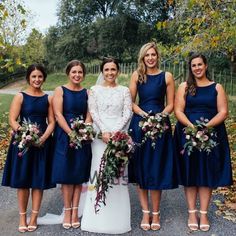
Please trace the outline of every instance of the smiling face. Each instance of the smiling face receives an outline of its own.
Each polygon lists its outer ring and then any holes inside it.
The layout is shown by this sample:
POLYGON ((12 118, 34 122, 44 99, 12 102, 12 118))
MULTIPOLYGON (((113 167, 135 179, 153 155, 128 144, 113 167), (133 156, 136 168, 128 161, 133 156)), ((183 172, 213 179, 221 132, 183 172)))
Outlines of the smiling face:
POLYGON ((145 64, 148 68, 153 68, 157 67, 158 57, 158 55, 155 49, 153 48, 149 48, 151 49, 148 49, 143 59, 143 60, 145 64))
POLYGON ((28 83, 29 81, 29 85, 35 89, 40 89, 45 79, 44 80, 44 76, 43 73, 39 70, 36 69, 34 70, 30 73, 28 83))
POLYGON ((205 64, 202 58, 198 57, 196 58, 194 58, 191 62, 191 70, 193 75, 196 79, 200 79, 204 77, 206 77, 207 65, 208 64, 205 64))
POLYGON ((82 67, 79 65, 75 65, 77 66, 73 66, 70 70, 68 75, 70 82, 74 84, 78 84, 82 82, 84 78, 84 73, 82 67))
POLYGON ((114 62, 106 62, 108 63, 104 64, 102 72, 104 77, 105 83, 107 85, 114 85, 116 83, 116 79, 118 75, 119 72, 117 66, 114 62))

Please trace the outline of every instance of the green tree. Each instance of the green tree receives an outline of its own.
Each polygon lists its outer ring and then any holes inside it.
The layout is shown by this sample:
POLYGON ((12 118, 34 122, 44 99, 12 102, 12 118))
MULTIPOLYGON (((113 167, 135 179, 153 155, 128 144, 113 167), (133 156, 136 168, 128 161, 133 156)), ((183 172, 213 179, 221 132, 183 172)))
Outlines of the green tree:
POLYGON ((32 63, 44 63, 45 61, 45 52, 44 37, 42 33, 35 29, 32 29, 32 31, 28 37, 24 46, 22 46, 22 61, 26 64, 28 65, 32 63))
POLYGON ((0 46, 1 50, 0 51, 0 67, 2 71, 9 70, 7 71, 12 71, 16 68, 21 64, 18 48, 23 39, 25 35, 26 29, 26 17, 27 15, 25 10, 22 6, 22 2, 19 0, 12 0, 10 1, 4 0, 0 4, 0 46))
POLYGON ((208 56, 217 55, 221 57, 227 56, 235 65, 236 47, 236 32, 235 28, 236 16, 236 1, 208 0, 210 1, 200 0, 193 0, 187 1, 183 0, 177 2, 173 18, 173 19, 157 23, 157 29, 164 28, 168 30, 176 29, 175 42, 175 47, 173 47, 174 52, 183 54, 185 57, 189 52, 196 51, 205 52, 208 56))

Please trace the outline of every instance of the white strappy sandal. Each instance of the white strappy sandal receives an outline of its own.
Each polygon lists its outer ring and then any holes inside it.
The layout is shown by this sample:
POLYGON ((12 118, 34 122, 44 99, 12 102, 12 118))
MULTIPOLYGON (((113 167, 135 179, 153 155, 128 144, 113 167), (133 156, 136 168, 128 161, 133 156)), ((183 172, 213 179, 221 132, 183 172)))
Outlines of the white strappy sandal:
MULTIPOLYGON (((198 223, 190 223, 188 219, 188 228, 192 231, 197 231, 198 229, 198 223)), ((188 210, 188 213, 191 214, 193 213, 196 214, 197 210, 195 209, 193 210, 188 210)))
MULTIPOLYGON (((28 227, 25 225, 26 226, 20 225, 19 224, 18 230, 20 233, 24 233, 28 231, 28 227)), ((20 216, 25 215, 26 215, 27 212, 20 212, 19 215, 22 215, 20 216)))
MULTIPOLYGON (((160 227, 160 223, 151 223, 151 230, 155 231, 160 230, 161 226, 160 227)), ((152 212, 152 215, 160 215, 160 211, 156 211, 158 212, 152 212)))
MULTIPOLYGON (((200 224, 200 230, 205 232, 209 231, 210 227, 210 225, 208 224, 200 224)), ((207 211, 201 211, 200 209, 199 213, 202 214, 207 214, 207 211)))
MULTIPOLYGON (((151 228, 150 223, 141 223, 140 226, 142 230, 146 231, 150 230, 150 226, 151 228)), ((148 214, 151 212, 148 210, 144 210, 142 209, 143 214, 148 214)))

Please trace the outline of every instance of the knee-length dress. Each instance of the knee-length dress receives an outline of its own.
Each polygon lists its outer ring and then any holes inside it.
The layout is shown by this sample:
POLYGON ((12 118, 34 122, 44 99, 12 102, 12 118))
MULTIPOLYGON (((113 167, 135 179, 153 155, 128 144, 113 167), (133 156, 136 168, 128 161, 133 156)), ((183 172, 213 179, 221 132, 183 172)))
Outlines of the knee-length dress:
MULTIPOLYGON (((30 147, 28 151, 21 157, 18 156, 18 149, 17 144, 13 145, 13 138, 11 141, 9 148, 2 181, 2 186, 9 186, 15 188, 25 188, 44 189, 48 189, 56 186, 51 182, 52 160, 52 137, 50 136, 45 142, 42 147, 30 147)), ((46 130, 47 126, 48 108, 49 104, 48 99, 48 95, 38 96, 32 96, 22 92, 23 97, 23 101, 20 113, 20 125, 24 118, 38 124, 42 133, 46 130)))
MULTIPOLYGON (((54 148, 53 165, 52 180, 54 183, 65 184, 81 184, 87 182, 89 179, 90 170, 91 162, 91 144, 86 144, 81 148, 77 149, 69 147, 69 137, 67 133, 56 123, 54 138, 55 143, 54 148)), ((83 89, 79 91, 73 91, 63 86, 62 85, 63 93, 63 115, 70 127, 71 119, 80 118, 85 119, 87 112, 87 90, 83 89)))
MULTIPOLYGON (((129 175, 129 183, 137 183, 142 189, 159 190, 176 188, 178 185, 177 181, 176 164, 173 153, 173 142, 170 122, 168 118, 168 123, 169 129, 165 131, 162 137, 157 139, 155 149, 152 149, 151 140, 147 140, 147 142, 140 147, 136 148, 134 155, 130 162, 128 171, 129 175)), ((166 92, 165 72, 161 72, 160 74, 154 75, 147 75, 147 79, 146 83, 138 83, 137 87, 139 99, 139 107, 146 112, 159 113, 163 111, 165 102, 166 92)), ((143 133, 139 125, 139 123, 142 117, 136 114, 134 114, 130 123, 131 135, 133 139, 136 143, 141 143, 143 133)))
MULTIPOLYGON (((175 152, 178 162, 178 170, 179 184, 186 186, 204 186, 214 188, 221 186, 227 186, 232 184, 232 173, 230 159, 230 152, 227 134, 224 122, 214 128, 217 134, 216 141, 218 144, 210 153, 195 151, 189 156, 185 153, 181 155, 185 141, 185 136, 183 132, 184 126, 179 122, 177 122, 174 135, 175 152)), ((186 98, 186 104, 184 112, 189 120, 194 124, 202 117, 206 118, 209 120, 213 118, 217 113, 217 97, 216 82, 210 85, 202 87, 197 87, 195 96, 187 95, 186 98)))

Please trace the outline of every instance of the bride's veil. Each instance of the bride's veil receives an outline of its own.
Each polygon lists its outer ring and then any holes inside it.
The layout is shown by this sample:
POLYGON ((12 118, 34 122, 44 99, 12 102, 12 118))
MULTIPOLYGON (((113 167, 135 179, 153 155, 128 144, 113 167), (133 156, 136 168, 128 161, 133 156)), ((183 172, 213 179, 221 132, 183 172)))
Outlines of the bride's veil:
POLYGON ((103 73, 101 71, 100 74, 98 76, 96 83, 96 85, 102 85, 103 84, 105 80, 104 79, 103 73))
MULTIPOLYGON (((64 216, 64 208, 62 208, 62 213, 59 215, 54 214, 50 213, 46 213, 44 216, 40 217, 38 217, 37 222, 40 225, 47 225, 58 224, 62 224, 64 216)), ((79 207, 78 212, 78 216, 81 217, 83 212, 86 197, 88 186, 87 188, 87 184, 84 183, 82 186, 82 189, 80 197, 79 207)))

